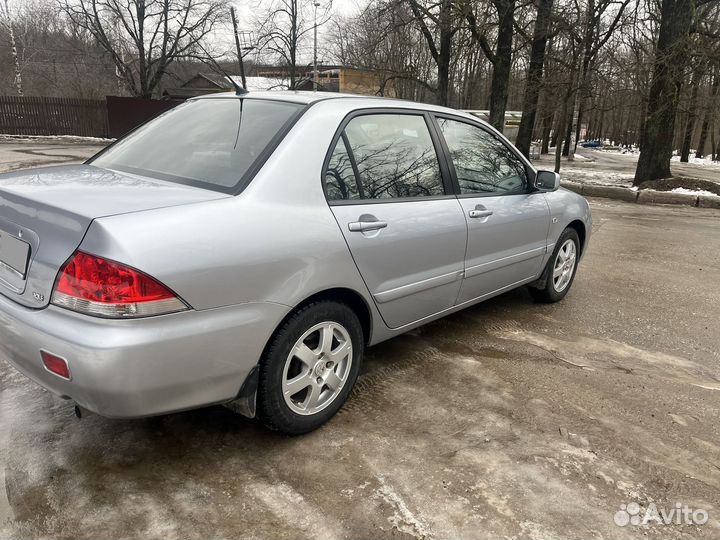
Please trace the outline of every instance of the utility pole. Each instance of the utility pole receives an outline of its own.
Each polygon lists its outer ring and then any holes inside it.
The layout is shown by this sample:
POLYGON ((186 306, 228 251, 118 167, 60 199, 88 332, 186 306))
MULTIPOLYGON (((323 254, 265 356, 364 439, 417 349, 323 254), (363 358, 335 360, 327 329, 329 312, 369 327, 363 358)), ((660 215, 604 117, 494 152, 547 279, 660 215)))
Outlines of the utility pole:
POLYGON ((316 0, 314 3, 314 48, 313 71, 313 91, 317 91, 318 87, 318 80, 317 57, 317 10, 320 5, 319 1, 316 0))
POLYGON ((237 20, 235 14, 235 9, 231 6, 230 10, 234 32, 235 43, 238 59, 241 78, 242 86, 245 89, 247 89, 246 77, 244 67, 243 57, 239 39, 238 30, 237 20))

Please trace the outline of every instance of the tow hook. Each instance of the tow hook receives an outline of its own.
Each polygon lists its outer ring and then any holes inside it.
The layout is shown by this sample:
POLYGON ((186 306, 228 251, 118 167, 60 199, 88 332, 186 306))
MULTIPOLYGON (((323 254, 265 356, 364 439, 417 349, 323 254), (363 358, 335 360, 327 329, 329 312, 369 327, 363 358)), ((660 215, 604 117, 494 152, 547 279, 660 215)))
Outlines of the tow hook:
POLYGON ((89 414, 90 414, 90 411, 79 406, 79 405, 75 404, 74 409, 74 413, 77 418, 80 419, 89 414))

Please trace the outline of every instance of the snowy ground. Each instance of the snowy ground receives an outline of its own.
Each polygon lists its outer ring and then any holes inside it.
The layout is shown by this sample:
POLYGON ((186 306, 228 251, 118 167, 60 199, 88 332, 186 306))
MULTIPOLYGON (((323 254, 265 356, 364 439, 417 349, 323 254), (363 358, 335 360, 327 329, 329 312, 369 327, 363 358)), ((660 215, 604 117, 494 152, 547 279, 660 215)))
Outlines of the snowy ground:
MULTIPOLYGON (((392 538, 398 540, 442 538, 720 538, 720 357, 717 332, 720 304, 720 211, 698 208, 646 206, 591 199, 594 220, 592 241, 569 295, 558 305, 535 304, 521 288, 369 349, 357 386, 342 413, 318 431, 302 437, 284 438, 220 407, 134 421, 74 417, 71 403, 52 396, 14 371, 0 357, 0 538, 392 538), (678 502, 711 514, 706 525, 616 525, 614 515, 630 503, 672 510, 678 502)), ((81 160, 101 147, 30 142, 0 146, 0 165, 7 167, 4 156, 38 165, 81 160)))
MULTIPOLYGON (((694 165, 701 167, 710 168, 720 169, 720 161, 712 161, 711 156, 707 156, 703 158, 698 158, 693 155, 689 156, 689 164, 694 165)), ((674 163, 681 163, 680 156, 673 156, 670 160, 674 163)))
POLYGON ((563 303, 536 305, 522 288, 369 349, 356 389, 341 414, 318 431, 302 437, 282 437, 219 407, 136 421, 73 417, 72 404, 52 396, 0 362, 0 538, 275 538, 390 538, 394 540, 528 538, 691 539, 720 537, 720 358, 717 333, 720 306, 720 211, 697 208, 646 206, 591 199, 595 232, 572 289, 563 303), (672 510, 677 502, 709 512, 710 522, 704 525, 615 525, 615 513, 630 503, 672 510))
POLYGON ((41 142, 63 144, 100 144, 105 145, 114 141, 114 139, 91 137, 85 137, 70 135, 57 135, 49 136, 31 135, 33 136, 0 134, 0 142, 22 142, 26 141, 35 142, 41 142))
MULTIPOLYGON (((564 180, 586 183, 609 185, 617 185, 627 187, 632 185, 638 158, 638 153, 627 153, 579 148, 577 155, 584 159, 576 159, 572 161, 563 160, 560 173, 564 180)), ((671 164, 671 169, 674 175, 705 180, 720 184, 720 164, 709 160, 698 160, 693 158, 689 164, 680 163, 678 158, 674 158, 671 164)), ((554 166, 554 155, 543 155, 540 159, 533 161, 537 167, 553 170, 554 166)))

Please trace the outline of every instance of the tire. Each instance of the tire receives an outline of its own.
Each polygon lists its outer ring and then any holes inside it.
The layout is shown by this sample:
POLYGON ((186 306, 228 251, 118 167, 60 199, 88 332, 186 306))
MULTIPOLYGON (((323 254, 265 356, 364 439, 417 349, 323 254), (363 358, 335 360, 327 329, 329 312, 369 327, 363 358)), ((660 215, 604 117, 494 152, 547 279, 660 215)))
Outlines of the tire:
POLYGON ((551 303, 558 302, 566 296, 572 285, 577 269, 580 250, 580 243, 578 234, 574 229, 568 227, 563 231, 558 240, 554 250, 537 285, 528 287, 530 294, 537 302, 551 303), (566 263, 562 260, 562 256, 569 258, 567 250, 572 250, 572 267, 566 266, 562 276, 555 276, 554 271, 566 263), (572 247, 568 248, 569 244, 572 243, 572 247))
POLYGON ((340 409, 347 399, 357 378, 364 353, 364 338, 361 324, 356 314, 346 304, 325 300, 311 303, 299 309, 285 320, 272 337, 260 363, 258 397, 258 417, 268 428, 290 435, 299 435, 316 429, 329 420, 340 409))

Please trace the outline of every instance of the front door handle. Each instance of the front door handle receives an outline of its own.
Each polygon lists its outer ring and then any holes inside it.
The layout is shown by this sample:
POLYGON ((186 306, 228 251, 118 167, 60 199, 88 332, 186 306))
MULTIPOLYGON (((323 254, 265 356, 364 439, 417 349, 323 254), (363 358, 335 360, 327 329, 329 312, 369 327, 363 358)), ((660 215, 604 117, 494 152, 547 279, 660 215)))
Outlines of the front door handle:
POLYGON ((470 218, 484 218, 493 215, 493 211, 489 210, 481 205, 477 205, 475 209, 469 211, 468 214, 470 218))
POLYGON ((354 232, 365 232, 379 230, 387 227, 388 226, 387 222, 381 221, 362 221, 352 222, 348 223, 349 231, 354 232))

